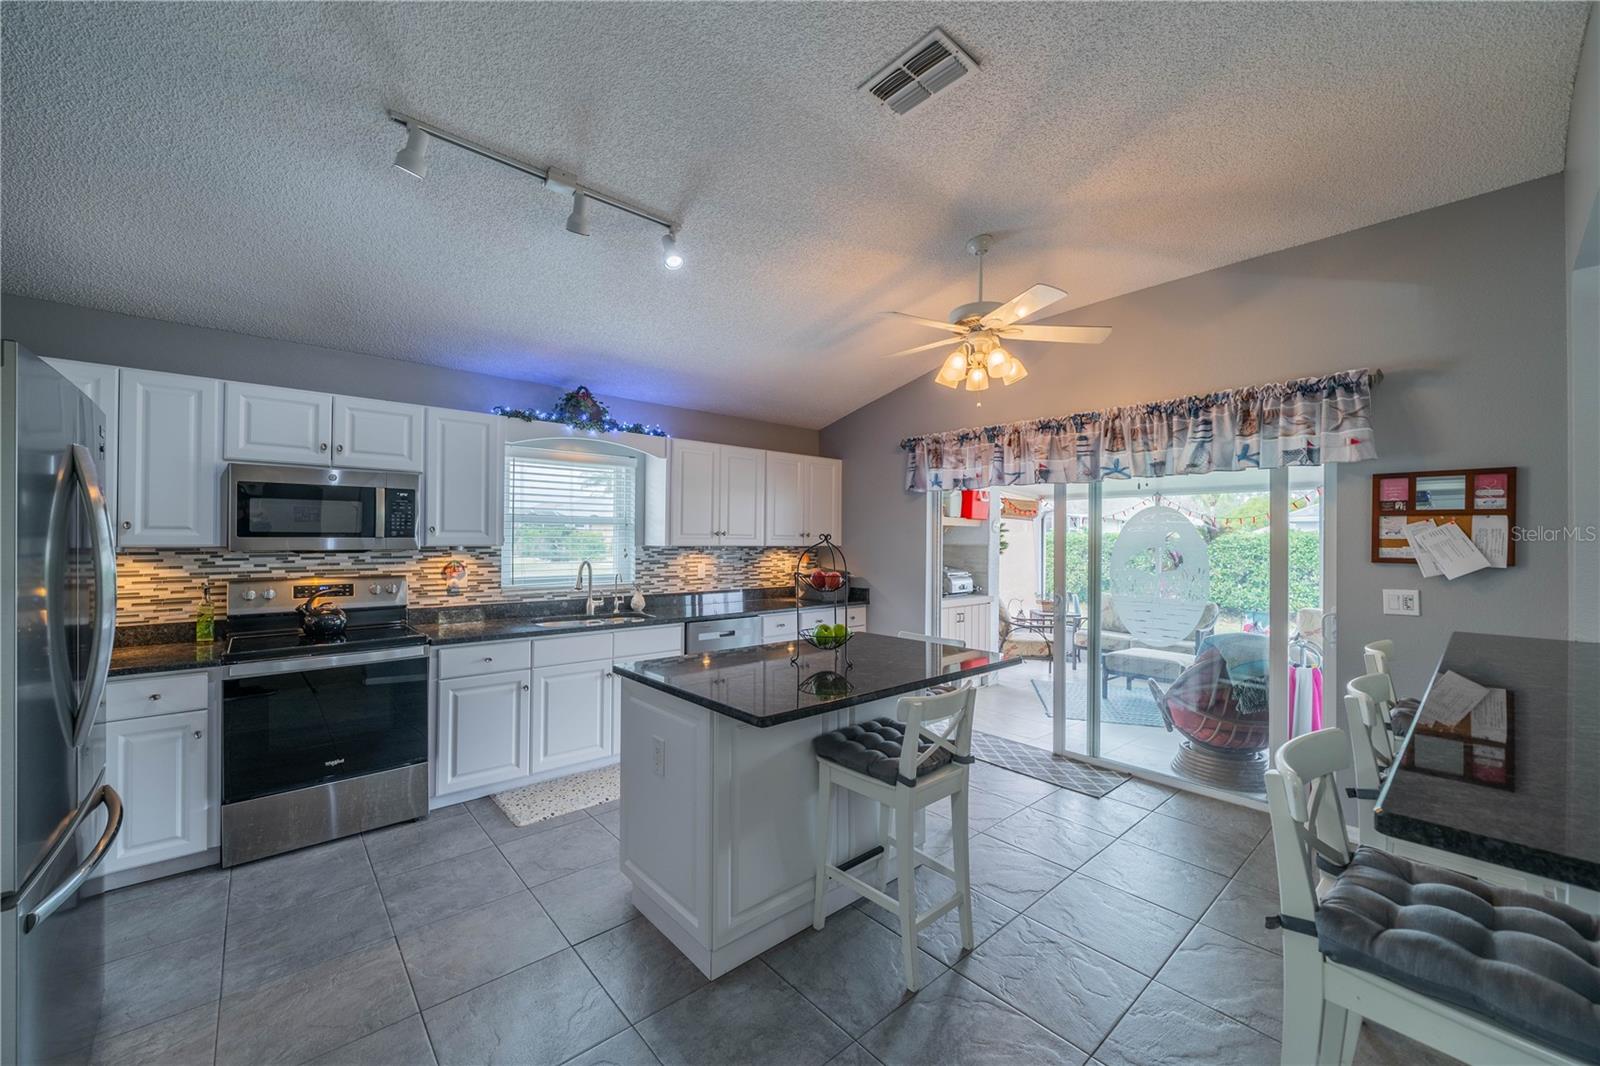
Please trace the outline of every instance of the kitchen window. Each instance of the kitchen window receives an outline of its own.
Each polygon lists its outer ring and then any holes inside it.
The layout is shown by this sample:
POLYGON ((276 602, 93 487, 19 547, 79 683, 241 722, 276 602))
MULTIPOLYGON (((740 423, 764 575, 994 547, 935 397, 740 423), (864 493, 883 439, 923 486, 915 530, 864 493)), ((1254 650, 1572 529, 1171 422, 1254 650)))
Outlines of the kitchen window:
POLYGON ((633 583, 638 524, 638 461, 634 458, 566 448, 559 450, 538 446, 509 446, 506 461, 506 521, 502 562, 502 582, 505 587, 572 589, 582 561, 592 564, 595 587, 633 583))

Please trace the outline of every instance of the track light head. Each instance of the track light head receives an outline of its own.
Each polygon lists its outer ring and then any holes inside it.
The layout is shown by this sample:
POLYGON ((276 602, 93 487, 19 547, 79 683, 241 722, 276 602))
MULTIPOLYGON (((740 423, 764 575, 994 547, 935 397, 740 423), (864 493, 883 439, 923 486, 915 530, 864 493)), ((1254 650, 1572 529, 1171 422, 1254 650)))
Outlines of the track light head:
POLYGON ((588 195, 579 188, 573 192, 573 209, 566 222, 566 229, 571 233, 581 236, 588 236, 590 231, 587 213, 588 205, 588 195))
POLYGON ((663 264, 667 270, 677 270, 681 268, 684 262, 683 255, 676 249, 676 240, 674 231, 668 231, 662 238, 661 242, 663 251, 663 264))
POLYGON ((426 151, 431 138, 426 131, 407 123, 408 134, 405 146, 397 153, 393 166, 419 179, 425 178, 427 169, 426 151))

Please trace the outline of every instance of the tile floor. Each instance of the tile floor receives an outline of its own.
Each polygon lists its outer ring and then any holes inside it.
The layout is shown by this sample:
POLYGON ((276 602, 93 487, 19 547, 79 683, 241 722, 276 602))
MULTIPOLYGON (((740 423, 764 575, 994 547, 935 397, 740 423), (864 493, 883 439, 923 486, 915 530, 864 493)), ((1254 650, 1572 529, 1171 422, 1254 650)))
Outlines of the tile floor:
MULTIPOLYGON (((962 958, 954 912, 923 934, 917 995, 905 995, 894 920, 878 907, 858 902, 715 982, 708 982, 632 908, 618 864, 617 811, 612 803, 524 829, 514 828, 488 799, 437 811, 428 819, 233 869, 201 871, 101 896, 109 934, 105 1026, 80 1060, 114 1064, 381 1063, 784 1064, 964 1063, 1277 1064, 1281 1003, 1278 935, 1261 921, 1277 904, 1265 815, 1133 780, 1099 801, 977 762, 972 779, 976 951, 962 958)), ((1369 1027, 1356 1061, 1368 1064, 1438 1061, 1405 1040, 1369 1027)), ((950 821, 931 813, 928 849, 949 851, 950 821)), ((931 873, 918 887, 926 905, 946 895, 949 884, 931 873)))

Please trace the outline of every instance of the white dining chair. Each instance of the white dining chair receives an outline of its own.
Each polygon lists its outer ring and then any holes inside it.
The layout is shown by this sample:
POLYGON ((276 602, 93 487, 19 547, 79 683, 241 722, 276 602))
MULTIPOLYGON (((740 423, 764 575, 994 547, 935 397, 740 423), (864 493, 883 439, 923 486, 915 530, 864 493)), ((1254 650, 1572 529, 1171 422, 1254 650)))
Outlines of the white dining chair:
MULTIPOLYGON (((1364 646, 1364 661, 1368 674, 1378 674, 1388 678, 1390 686, 1389 700, 1399 711, 1414 712, 1421 701, 1415 698, 1401 699, 1394 688, 1392 678, 1392 668, 1394 660, 1394 641, 1387 639, 1370 642, 1364 646)), ((1409 712, 1405 719, 1409 721, 1409 712)))
POLYGON ((814 741, 819 774, 813 928, 825 928, 825 898, 830 882, 841 882, 897 916, 902 945, 906 988, 915 992, 919 933, 953 909, 959 909, 962 944, 967 951, 974 947, 968 847, 968 783, 975 690, 966 688, 936 695, 900 698, 896 718, 884 717, 824 734, 814 741), (831 863, 832 792, 835 785, 879 803, 879 838, 882 851, 875 861, 878 884, 874 885, 831 863), (948 798, 951 802, 953 868, 915 849, 915 817, 932 803, 948 798), (916 908, 915 868, 924 865, 955 881, 952 897, 920 914, 916 908), (892 848, 898 895, 887 895, 892 848))
POLYGON ((1600 983, 1600 919, 1533 893, 1498 886, 1367 847, 1350 850, 1334 774, 1353 768, 1351 738, 1342 730, 1329 728, 1295 738, 1281 746, 1265 779, 1277 865, 1280 913, 1268 923, 1283 930, 1282 1066, 1347 1064, 1353 1060, 1362 1019, 1377 1023, 1471 1064, 1550 1063, 1566 1066, 1600 1059, 1600 1032, 1591 993, 1600 983))
POLYGON ((1351 739, 1356 786, 1345 793, 1356 805, 1359 842, 1390 852, 1394 850, 1393 842, 1375 827, 1375 808, 1377 799, 1394 759, 1397 744, 1392 732, 1392 688, 1386 675, 1372 672, 1347 682, 1345 701, 1347 726, 1351 739))

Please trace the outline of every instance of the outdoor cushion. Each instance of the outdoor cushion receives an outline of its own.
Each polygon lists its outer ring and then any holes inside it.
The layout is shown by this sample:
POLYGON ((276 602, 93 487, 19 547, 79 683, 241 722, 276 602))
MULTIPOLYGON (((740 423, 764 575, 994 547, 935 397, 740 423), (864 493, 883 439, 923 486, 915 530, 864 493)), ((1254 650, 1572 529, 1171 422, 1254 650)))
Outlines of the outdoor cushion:
POLYGON ((1170 681, 1175 679, 1196 660, 1193 654, 1139 647, 1105 653, 1103 657, 1106 670, 1122 674, 1135 674, 1170 681))
MULTIPOLYGON (((850 725, 820 735, 813 740, 813 747, 817 756, 850 770, 865 774, 890 785, 899 783, 898 764, 904 741, 905 725, 891 718, 879 718, 862 723, 850 725)), ((923 776, 949 763, 953 754, 947 749, 941 748, 917 767, 918 777, 923 776)), ((932 743, 924 740, 918 751, 925 751, 932 743)))
POLYGON ((1506 1028, 1587 1061, 1600 1061, 1600 918, 1529 892, 1490 885, 1471 877, 1362 846, 1320 904, 1316 924, 1320 950, 1333 961, 1374 974, 1491 1019, 1506 1028))

